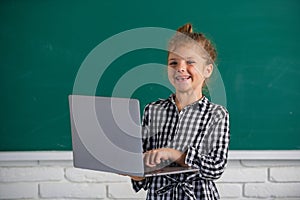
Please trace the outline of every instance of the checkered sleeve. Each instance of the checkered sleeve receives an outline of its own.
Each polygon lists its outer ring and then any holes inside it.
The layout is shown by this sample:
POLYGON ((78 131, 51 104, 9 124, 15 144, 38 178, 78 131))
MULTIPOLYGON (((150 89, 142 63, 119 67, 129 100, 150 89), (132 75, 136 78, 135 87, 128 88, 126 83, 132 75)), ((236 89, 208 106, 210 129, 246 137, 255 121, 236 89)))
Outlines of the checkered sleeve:
POLYGON ((222 107, 218 107, 212 114, 212 118, 207 129, 205 139, 200 142, 200 140, 198 137, 199 143, 197 140, 197 143, 189 147, 187 151, 187 155, 185 161, 189 166, 193 166, 199 168, 200 175, 203 179, 214 180, 220 178, 220 177, 224 171, 227 160, 229 141, 230 137, 229 124, 229 115, 226 109, 222 107))
POLYGON ((147 190, 149 186, 149 182, 148 179, 150 178, 145 178, 144 180, 140 181, 135 181, 132 179, 131 178, 132 186, 135 192, 137 192, 143 188, 145 190, 147 190))
MULTIPOLYGON (((145 152, 148 147, 149 143, 148 141, 149 137, 149 105, 147 105, 144 110, 144 112, 142 122, 142 127, 143 151, 145 152)), ((145 190, 147 190, 149 186, 150 181, 150 178, 145 178, 145 179, 141 181, 137 181, 131 180, 132 185, 133 189, 137 192, 143 188, 145 190)))

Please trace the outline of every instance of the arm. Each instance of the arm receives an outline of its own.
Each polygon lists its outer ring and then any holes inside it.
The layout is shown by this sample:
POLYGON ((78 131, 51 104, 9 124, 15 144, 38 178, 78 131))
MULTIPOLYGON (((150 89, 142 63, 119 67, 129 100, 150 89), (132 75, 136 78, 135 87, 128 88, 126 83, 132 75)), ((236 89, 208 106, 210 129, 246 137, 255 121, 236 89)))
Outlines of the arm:
MULTIPOLYGON (((146 151, 147 147, 148 149, 149 141, 148 133, 149 127, 149 106, 146 106, 144 110, 144 113, 142 123, 142 128, 143 146, 143 150, 146 151)), ((137 192, 141 189, 147 190, 149 186, 149 182, 151 178, 139 177, 134 176, 130 176, 132 184, 133 189, 137 192)))
POLYGON ((209 128, 207 133, 208 137, 207 137, 197 145, 189 147, 186 156, 185 161, 189 166, 193 166, 199 168, 200 173, 203 178, 212 180, 213 179, 217 179, 221 176, 224 171, 227 160, 228 149, 230 136, 229 125, 229 116, 227 110, 220 110, 216 113, 216 116, 209 128), (208 148, 208 153, 202 150, 208 148))

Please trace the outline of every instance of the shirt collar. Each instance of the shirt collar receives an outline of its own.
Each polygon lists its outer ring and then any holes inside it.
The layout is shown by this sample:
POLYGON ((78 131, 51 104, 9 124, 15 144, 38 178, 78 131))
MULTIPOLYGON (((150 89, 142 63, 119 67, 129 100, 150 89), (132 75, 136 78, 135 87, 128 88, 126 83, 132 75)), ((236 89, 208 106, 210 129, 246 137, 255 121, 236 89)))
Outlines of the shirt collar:
MULTIPOLYGON (((206 107, 210 102, 207 97, 203 95, 203 97, 197 101, 185 107, 186 108, 190 108, 198 110, 202 108, 202 107, 206 107)), ((175 99, 175 94, 171 94, 168 99, 172 104, 176 106, 175 99)))

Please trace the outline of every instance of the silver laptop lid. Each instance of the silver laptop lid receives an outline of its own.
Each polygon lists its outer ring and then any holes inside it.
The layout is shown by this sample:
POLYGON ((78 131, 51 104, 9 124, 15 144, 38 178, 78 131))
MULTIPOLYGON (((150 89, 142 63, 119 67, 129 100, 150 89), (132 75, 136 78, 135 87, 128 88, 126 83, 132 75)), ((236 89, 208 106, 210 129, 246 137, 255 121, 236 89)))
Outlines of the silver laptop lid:
POLYGON ((140 176, 144 175, 141 133, 140 118, 140 112, 139 101, 135 99, 106 97, 101 97, 77 95, 70 95, 69 98, 70 114, 72 134, 73 158, 73 162, 75 167, 102 171, 140 176))

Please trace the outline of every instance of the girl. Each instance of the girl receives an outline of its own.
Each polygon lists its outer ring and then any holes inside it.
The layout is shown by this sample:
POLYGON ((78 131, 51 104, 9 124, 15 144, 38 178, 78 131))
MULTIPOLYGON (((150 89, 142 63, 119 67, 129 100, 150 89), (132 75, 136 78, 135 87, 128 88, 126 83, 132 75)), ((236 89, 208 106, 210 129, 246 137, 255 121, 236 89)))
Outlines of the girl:
POLYGON ((214 181, 220 177, 224 170, 227 161, 227 157, 229 141, 229 116, 227 111, 224 107, 212 103, 203 95, 202 90, 206 80, 209 78, 213 71, 213 65, 216 58, 216 53, 215 49, 209 40, 202 33, 193 33, 192 24, 186 24, 178 29, 176 35, 170 40, 168 48, 168 76, 170 83, 174 86, 176 91, 167 99, 154 102, 149 104, 145 107, 143 119, 143 138, 144 160, 146 166, 153 168, 169 160, 172 166, 193 166, 200 170, 196 173, 187 173, 159 176, 149 178, 137 177, 131 177, 134 190, 138 192, 141 188, 148 190, 147 199, 174 199, 178 200, 189 199, 194 200, 198 199, 205 200, 219 199, 219 195, 216 187, 214 181))

